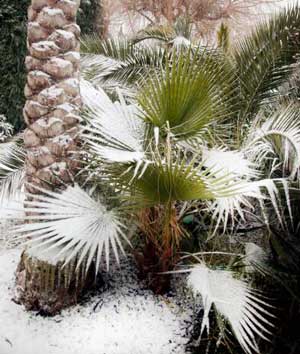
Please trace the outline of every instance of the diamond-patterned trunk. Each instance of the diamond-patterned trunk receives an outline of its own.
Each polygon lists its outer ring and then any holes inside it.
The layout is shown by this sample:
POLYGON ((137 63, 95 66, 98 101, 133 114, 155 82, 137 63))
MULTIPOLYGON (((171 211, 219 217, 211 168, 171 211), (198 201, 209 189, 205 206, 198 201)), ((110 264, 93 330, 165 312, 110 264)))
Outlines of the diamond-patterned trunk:
MULTIPOLYGON (((28 72, 27 83, 25 88, 26 102, 24 109, 24 117, 27 127, 24 134, 24 143, 27 151, 26 166, 26 191, 34 195, 39 191, 33 186, 38 186, 48 189, 64 188, 68 183, 72 183, 78 164, 77 158, 79 131, 78 125, 80 118, 78 114, 81 104, 79 88, 79 65, 80 61, 79 46, 80 29, 76 23, 76 15, 80 0, 32 0, 31 5, 28 10, 28 55, 25 62, 28 72)), ((24 304, 27 309, 39 310, 44 313, 53 314, 59 311, 63 307, 75 303, 84 285, 76 276, 74 270, 70 269, 70 273, 62 277, 59 264, 53 265, 25 251, 22 256, 17 272, 16 289, 16 300, 24 304), (51 274, 51 281, 46 277, 51 274)))

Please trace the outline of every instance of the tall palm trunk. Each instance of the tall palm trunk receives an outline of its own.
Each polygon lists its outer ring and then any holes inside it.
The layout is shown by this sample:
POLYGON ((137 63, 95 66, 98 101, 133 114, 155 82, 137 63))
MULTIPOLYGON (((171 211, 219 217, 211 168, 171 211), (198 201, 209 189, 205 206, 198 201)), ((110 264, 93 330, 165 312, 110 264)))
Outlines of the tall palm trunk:
MULTIPOLYGON (((79 43, 80 29, 76 23, 76 15, 80 0, 32 0, 28 13, 28 48, 29 54, 26 58, 26 67, 28 71, 27 82, 25 89, 26 103, 24 109, 24 117, 27 127, 24 134, 24 143, 27 150, 26 169, 26 184, 27 199, 34 199, 34 195, 40 193, 34 186, 50 189, 64 188, 65 184, 72 183, 75 172, 78 167, 78 160, 76 153, 78 142, 78 126, 79 118, 78 113, 81 103, 79 88, 79 43)), ((16 289, 16 300, 24 304, 27 309, 33 309, 49 314, 54 314, 63 307, 76 302, 82 287, 81 282, 75 281, 74 271, 69 270, 68 277, 66 271, 62 275, 60 269, 61 263, 51 264, 47 257, 25 251, 22 256, 17 270, 16 289)))

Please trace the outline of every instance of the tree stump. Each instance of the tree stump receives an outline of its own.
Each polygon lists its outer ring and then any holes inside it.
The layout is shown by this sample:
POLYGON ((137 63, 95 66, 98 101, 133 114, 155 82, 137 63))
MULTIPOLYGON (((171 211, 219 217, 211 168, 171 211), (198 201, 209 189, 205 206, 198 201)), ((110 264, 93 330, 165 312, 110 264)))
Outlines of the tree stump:
MULTIPOLYGON (((95 278, 95 270, 93 264, 86 274, 85 267, 81 267, 77 272, 73 262, 63 268, 63 260, 60 260, 55 263, 50 261, 48 256, 41 256, 37 257, 29 251, 23 251, 16 273, 16 283, 14 301, 19 304, 23 304, 27 310, 38 311, 41 315, 52 316, 60 312, 62 309, 75 304, 79 301, 82 294, 96 285, 95 278)), ((99 286, 99 277, 97 284, 99 286)))

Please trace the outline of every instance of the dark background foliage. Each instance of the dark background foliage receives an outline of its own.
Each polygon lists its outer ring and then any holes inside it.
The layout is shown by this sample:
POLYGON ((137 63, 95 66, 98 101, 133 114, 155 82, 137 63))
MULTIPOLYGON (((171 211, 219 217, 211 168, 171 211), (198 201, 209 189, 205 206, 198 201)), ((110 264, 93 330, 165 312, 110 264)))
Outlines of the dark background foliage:
POLYGON ((22 108, 24 104, 24 88, 26 75, 25 74, 24 60, 26 53, 26 31, 27 9, 31 0, 2 0, 0 7, 0 114, 4 114, 15 127, 18 131, 22 126, 22 108))
POLYGON ((79 9, 78 13, 77 22, 81 29, 81 33, 84 34, 90 34, 94 32, 94 25, 96 14, 95 7, 96 9, 97 4, 97 0, 81 0, 80 8, 79 9))
MULTIPOLYGON (((27 9, 30 4, 31 0, 1 0, 0 7, 0 114, 4 114, 10 123, 14 125, 16 132, 24 126, 22 114, 22 110, 25 101, 24 90, 26 75, 24 61, 27 51, 26 44, 27 9)), ((95 0, 82 0, 78 16, 78 22, 84 34, 93 32, 93 24, 95 13, 95 0)))

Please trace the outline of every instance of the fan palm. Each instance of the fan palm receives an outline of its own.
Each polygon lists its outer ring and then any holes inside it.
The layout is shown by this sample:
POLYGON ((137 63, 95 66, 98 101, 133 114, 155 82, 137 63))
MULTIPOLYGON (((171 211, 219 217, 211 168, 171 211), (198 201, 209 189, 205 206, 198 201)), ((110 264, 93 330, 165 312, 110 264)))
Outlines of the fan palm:
POLYGON ((233 222, 236 214, 243 218, 243 206, 253 208, 250 197, 262 201, 268 197, 276 208, 276 181, 261 179, 256 165, 247 160, 243 152, 227 150, 223 147, 217 148, 213 145, 218 138, 213 131, 216 123, 236 114, 233 97, 234 89, 234 74, 225 66, 216 61, 214 53, 191 50, 179 52, 173 51, 165 66, 156 71, 151 77, 139 82, 140 92, 135 103, 127 104, 121 93, 118 102, 112 102, 103 90, 97 90, 85 82, 82 92, 84 101, 86 105, 84 135, 90 162, 87 168, 91 170, 95 181, 99 175, 114 185, 120 196, 125 210, 145 210, 140 216, 140 226, 145 234, 150 253, 161 265, 160 271, 168 269, 176 259, 179 245, 184 232, 180 226, 177 208, 179 202, 198 200, 206 204, 217 224, 223 223, 225 228, 231 215, 233 222), (161 222, 156 224, 157 230, 149 226, 149 221, 157 216, 161 222), (229 161, 234 156, 235 166, 222 164, 223 160, 229 161), (169 264, 166 269, 166 257, 169 264))

